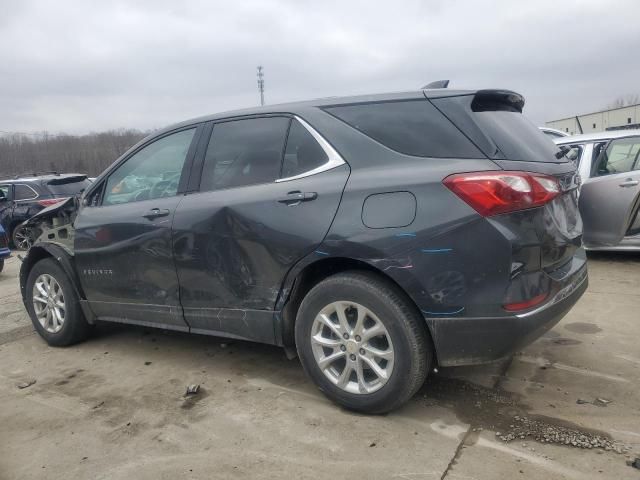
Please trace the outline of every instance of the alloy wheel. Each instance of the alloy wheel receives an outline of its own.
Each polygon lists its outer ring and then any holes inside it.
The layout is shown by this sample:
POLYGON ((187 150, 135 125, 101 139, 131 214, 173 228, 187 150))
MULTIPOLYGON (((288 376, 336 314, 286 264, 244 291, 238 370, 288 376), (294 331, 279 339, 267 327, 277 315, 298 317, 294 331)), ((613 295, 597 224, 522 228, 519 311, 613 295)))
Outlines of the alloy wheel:
POLYGON ((32 246, 33 242, 33 232, 31 229, 23 227, 17 227, 13 235, 13 239, 15 247, 20 250, 28 250, 32 246))
POLYGON ((32 296, 34 309, 37 318, 41 326, 49 333, 58 333, 62 328, 65 320, 66 312, 64 293, 61 286, 54 277, 48 274, 41 274, 37 278, 34 284, 32 296))
POLYGON ((311 331, 311 342, 313 354, 318 367, 333 384, 347 392, 357 394, 370 394, 382 388, 388 381, 392 374, 395 356, 392 341, 384 324, 372 311, 360 304, 348 301, 338 301, 325 306, 318 314, 314 320, 311 331))

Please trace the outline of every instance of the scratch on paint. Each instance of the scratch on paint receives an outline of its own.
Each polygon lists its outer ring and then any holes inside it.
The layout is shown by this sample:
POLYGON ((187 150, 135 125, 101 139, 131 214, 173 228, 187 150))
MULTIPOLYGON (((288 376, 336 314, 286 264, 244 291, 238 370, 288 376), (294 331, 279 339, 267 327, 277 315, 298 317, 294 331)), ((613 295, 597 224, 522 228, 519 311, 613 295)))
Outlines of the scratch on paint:
POLYGON ((328 256, 329 254, 329 253, 322 251, 316 250, 315 253, 319 255, 328 256))
POLYGON ((399 233, 394 235, 397 237, 416 237, 416 234, 414 233, 399 233))
POLYGON ((383 270, 386 271, 392 268, 403 269, 409 269, 413 268, 413 265, 409 264, 410 265, 398 266, 393 265, 385 267, 383 270))
POLYGON ((422 249, 420 250, 424 253, 447 253, 453 251, 453 249, 451 248, 439 248, 435 249, 422 249))
POLYGON ((432 312, 424 310, 421 311, 425 314, 434 315, 452 315, 460 313, 464 311, 465 307, 461 307, 461 308, 455 311, 445 312, 432 312))

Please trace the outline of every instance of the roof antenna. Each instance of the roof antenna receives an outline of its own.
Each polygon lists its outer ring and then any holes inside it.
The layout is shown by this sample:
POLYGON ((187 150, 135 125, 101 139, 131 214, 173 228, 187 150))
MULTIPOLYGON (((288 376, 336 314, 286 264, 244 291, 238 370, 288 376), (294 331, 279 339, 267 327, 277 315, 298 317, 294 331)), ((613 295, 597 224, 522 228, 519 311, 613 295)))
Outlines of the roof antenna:
POLYGON ((433 81, 422 87, 423 91, 425 89, 434 89, 447 88, 449 84, 450 80, 439 80, 437 81, 433 81))

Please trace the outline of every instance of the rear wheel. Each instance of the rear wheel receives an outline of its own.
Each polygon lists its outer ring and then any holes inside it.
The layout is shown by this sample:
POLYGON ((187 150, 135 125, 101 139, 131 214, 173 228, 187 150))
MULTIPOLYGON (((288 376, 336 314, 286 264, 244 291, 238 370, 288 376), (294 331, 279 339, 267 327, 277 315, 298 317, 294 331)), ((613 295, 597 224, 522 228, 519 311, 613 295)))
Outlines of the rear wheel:
POLYGON ((385 413, 405 403, 422 385, 429 370, 432 353, 423 320, 396 286, 373 274, 366 272, 347 272, 327 278, 311 289, 301 304, 297 315, 295 331, 298 354, 306 373, 330 399, 347 408, 369 413, 385 413))
POLYGON ((48 258, 40 261, 35 264, 29 274, 26 286, 27 308, 33 324, 40 335, 51 346, 64 346, 76 343, 86 338, 90 330, 90 326, 86 321, 80 306, 78 297, 67 275, 55 260, 48 258))
POLYGON ((0 259, 0 272, 2 272, 4 267, 4 259, 0 259))

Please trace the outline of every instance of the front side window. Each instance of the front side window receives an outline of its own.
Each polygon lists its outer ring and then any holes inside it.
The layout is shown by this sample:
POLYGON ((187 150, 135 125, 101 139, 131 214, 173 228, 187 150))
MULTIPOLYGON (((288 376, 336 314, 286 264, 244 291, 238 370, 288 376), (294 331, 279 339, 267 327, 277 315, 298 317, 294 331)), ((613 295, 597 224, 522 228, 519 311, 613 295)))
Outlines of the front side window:
POLYGON ((288 178, 308 172, 328 162, 329 159, 326 153, 307 129, 298 121, 293 119, 289 131, 282 168, 281 178, 288 178))
POLYGON ((176 195, 183 167, 195 132, 195 127, 166 136, 146 146, 130 157, 109 176, 104 193, 103 205, 111 205, 172 196, 176 195))
POLYGON ((273 182, 279 177, 286 134, 290 120, 284 117, 269 117, 237 120, 219 123, 214 126, 207 150, 201 180, 200 191, 207 191, 256 184, 273 182))
POLYGON ((14 195, 16 201, 21 200, 29 200, 37 198, 38 194, 30 187, 26 185, 20 184, 16 184, 14 188, 14 195))
POLYGON ((640 154, 640 137, 630 137, 611 141, 607 146, 600 154, 596 163, 595 176, 603 176, 629 172, 635 170, 640 170, 640 164, 639 160, 640 154))

